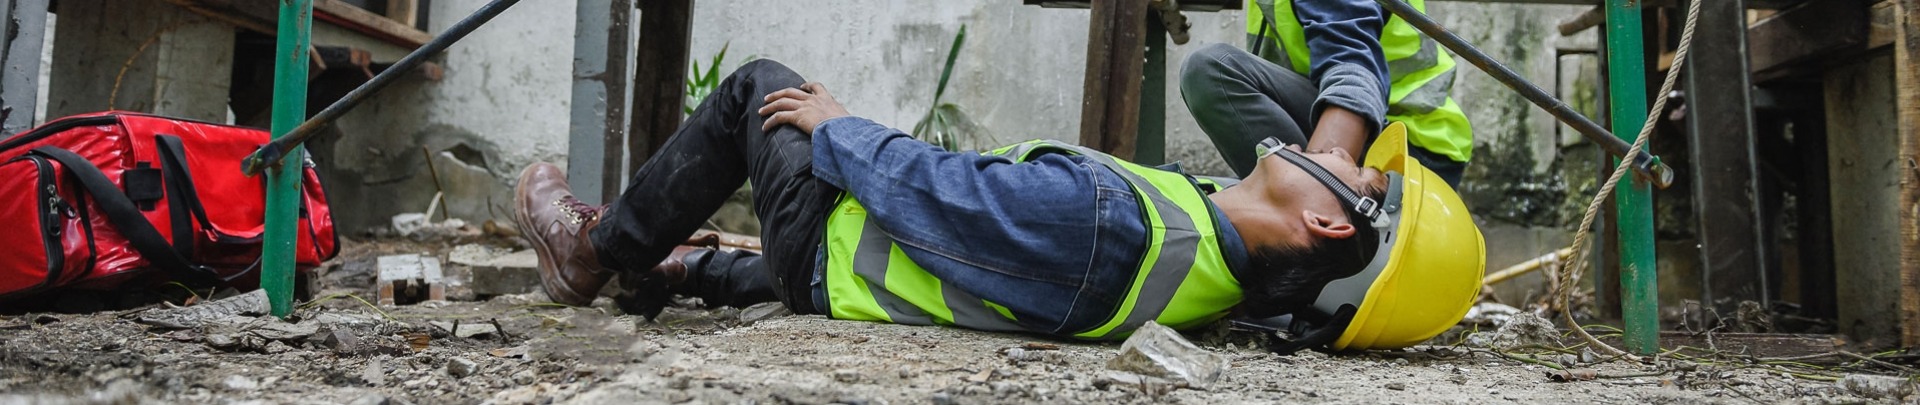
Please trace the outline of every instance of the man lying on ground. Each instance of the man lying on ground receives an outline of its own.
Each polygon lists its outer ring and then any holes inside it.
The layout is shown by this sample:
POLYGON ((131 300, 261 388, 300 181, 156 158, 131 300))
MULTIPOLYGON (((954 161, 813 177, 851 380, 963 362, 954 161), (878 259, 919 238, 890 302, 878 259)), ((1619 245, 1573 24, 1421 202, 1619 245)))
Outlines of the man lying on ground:
POLYGON ((516 221, 538 253, 544 289, 555 302, 584 306, 617 274, 621 293, 615 300, 628 312, 654 317, 675 293, 698 297, 710 305, 742 306, 778 300, 797 313, 847 319, 1031 333, 1085 339, 1118 339, 1150 320, 1179 329, 1204 325, 1236 311, 1251 318, 1295 314, 1305 347, 1364 348, 1417 343, 1457 321, 1478 291, 1484 256, 1478 232, 1450 189, 1406 157, 1403 138, 1371 152, 1381 163, 1362 168, 1345 149, 1306 153, 1270 142, 1253 173, 1229 188, 1171 171, 1135 165, 1089 149, 1051 141, 1031 141, 984 153, 945 151, 891 128, 848 114, 827 90, 775 62, 760 60, 742 67, 723 82, 638 172, 618 200, 605 207, 590 207, 571 196, 562 170, 546 163, 527 167, 516 188, 516 221), (680 247, 735 189, 751 179, 755 212, 763 223, 764 255, 680 247), (1423 260, 1419 266, 1401 266, 1398 257, 1423 260))

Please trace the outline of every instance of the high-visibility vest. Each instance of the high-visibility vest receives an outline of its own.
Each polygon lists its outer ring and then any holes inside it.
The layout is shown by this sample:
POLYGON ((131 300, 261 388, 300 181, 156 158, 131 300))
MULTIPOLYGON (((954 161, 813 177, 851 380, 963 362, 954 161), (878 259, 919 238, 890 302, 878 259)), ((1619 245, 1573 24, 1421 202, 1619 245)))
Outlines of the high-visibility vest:
MULTIPOLYGON (((1056 141, 1031 141, 987 152, 1021 162, 1046 153, 1082 154, 1120 174, 1133 188, 1148 223, 1149 240, 1127 294, 1110 317, 1092 329, 1059 332, 1023 326, 1012 310, 969 294, 967 286, 948 285, 913 262, 887 233, 869 220, 862 204, 845 194, 826 221, 825 289, 831 318, 917 325, 948 325, 987 331, 1022 331, 1093 340, 1122 339, 1149 320, 1178 329, 1205 325, 1222 317, 1242 299, 1241 288, 1225 263, 1217 238, 1218 230, 1204 192, 1187 175, 1136 165, 1093 150, 1056 141)), ((1134 269, 1093 269, 1097 271, 1128 271, 1134 269)))
MULTIPOLYGON (((1407 125, 1409 143, 1460 162, 1467 162, 1471 155, 1473 138, 1470 124, 1459 106, 1450 96, 1456 74, 1456 63, 1447 51, 1401 18, 1389 15, 1379 37, 1391 77, 1387 120, 1407 125)), ((1246 7, 1249 42, 1267 44, 1254 50, 1261 57, 1305 75, 1310 75, 1310 54, 1302 25, 1294 13, 1293 0, 1248 0, 1246 7)), ((1411 5, 1424 12, 1424 0, 1408 0, 1411 5)))

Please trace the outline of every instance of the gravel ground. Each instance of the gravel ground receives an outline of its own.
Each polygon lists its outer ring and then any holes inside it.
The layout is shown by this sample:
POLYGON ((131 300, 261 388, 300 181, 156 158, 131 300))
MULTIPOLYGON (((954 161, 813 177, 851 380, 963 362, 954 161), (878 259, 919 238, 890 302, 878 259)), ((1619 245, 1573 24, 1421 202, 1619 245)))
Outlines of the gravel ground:
MULTIPOLYGON (((1139 385, 1105 367, 1121 345, 1058 341, 1032 336, 844 321, 752 309, 673 307, 652 323, 622 314, 604 298, 592 307, 570 308, 549 304, 537 293, 471 301, 435 302, 377 310, 346 294, 300 310, 295 324, 254 317, 235 317, 196 328, 167 329, 137 322, 156 307, 78 314, 0 316, 0 404, 21 403, 623 403, 845 403, 849 404, 1098 403, 1648 403, 1841 403, 1902 401, 1827 382, 1793 378, 1757 368, 1717 367, 1690 368, 1621 362, 1575 365, 1603 377, 1591 381, 1553 382, 1546 367, 1460 347, 1422 347, 1400 352, 1332 356, 1315 352, 1283 357, 1264 352, 1246 335, 1215 331, 1190 337, 1203 348, 1227 358, 1231 368, 1203 390, 1162 383, 1139 385)), ((371 297, 363 288, 334 287, 320 296, 348 293, 371 297)), ((363 256, 393 250, 361 247, 363 256)))

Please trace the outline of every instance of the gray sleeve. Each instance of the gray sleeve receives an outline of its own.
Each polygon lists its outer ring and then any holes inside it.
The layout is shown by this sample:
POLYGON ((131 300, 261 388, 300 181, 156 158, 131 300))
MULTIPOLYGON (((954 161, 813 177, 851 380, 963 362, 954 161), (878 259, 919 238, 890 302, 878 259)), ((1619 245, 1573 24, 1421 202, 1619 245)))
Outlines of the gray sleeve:
POLYGON ((1316 125, 1321 112, 1328 106, 1339 106, 1360 115, 1369 122, 1368 134, 1369 142, 1384 127, 1387 95, 1382 93, 1380 84, 1382 80, 1373 72, 1361 66, 1345 64, 1331 64, 1321 75, 1317 84, 1320 90, 1319 96, 1315 101, 1310 119, 1314 120, 1316 125))

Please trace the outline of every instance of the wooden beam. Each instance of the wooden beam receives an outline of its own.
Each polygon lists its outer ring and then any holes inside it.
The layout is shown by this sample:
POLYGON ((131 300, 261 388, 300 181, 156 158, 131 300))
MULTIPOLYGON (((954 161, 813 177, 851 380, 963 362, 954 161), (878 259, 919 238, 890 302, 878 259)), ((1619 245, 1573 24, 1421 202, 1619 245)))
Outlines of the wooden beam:
POLYGON ((641 20, 635 55, 637 64, 633 85, 633 103, 630 135, 627 142, 629 166, 637 170, 678 128, 682 118, 685 93, 685 83, 689 62, 693 0, 644 0, 640 2, 641 20))
POLYGON ((1769 267, 1777 265, 1766 260, 1771 246, 1762 240, 1760 179, 1757 166, 1748 63, 1743 57, 1746 41, 1746 11, 1740 7, 1743 0, 1697 0, 1704 1, 1694 43, 1717 45, 1695 47, 1686 67, 1689 118, 1687 135, 1692 164, 1692 189, 1704 283, 1702 301, 1724 314, 1732 314, 1741 301, 1770 302, 1772 289, 1779 280, 1768 280, 1769 267))
MULTIPOLYGON (((337 0, 315 0, 315 19, 360 32, 366 35, 410 49, 414 49, 431 40, 433 36, 412 26, 337 0)), ((199 14, 248 30, 269 35, 275 35, 278 15, 278 2, 251 0, 163 0, 169 3, 199 14)))
POLYGON ((1148 0, 1114 0, 1095 3, 1091 11, 1086 75, 1084 86, 1079 143, 1123 159, 1132 159, 1134 154, 1144 67, 1148 0))
POLYGON ((361 8, 336 0, 314 0, 315 19, 358 31, 364 34, 403 46, 409 49, 418 48, 434 37, 411 26, 361 8))
POLYGON ((1920 0, 1898 0, 1893 10, 1896 24, 1893 66, 1896 86, 1897 142, 1898 157, 1893 178, 1884 180, 1898 183, 1898 198, 1895 212, 1892 216, 1897 222, 1899 247, 1897 264, 1898 300, 1896 306, 1901 346, 1920 346, 1920 162, 1920 114, 1920 0))
POLYGON ((388 0, 388 5, 385 16, 405 26, 418 28, 418 0, 388 0))
POLYGON ((1869 4, 1859 0, 1825 0, 1784 11, 1750 26, 1748 30, 1750 68, 1757 74, 1764 75, 1791 67, 1802 62, 1830 59, 1839 54, 1865 51, 1868 38, 1869 4))

